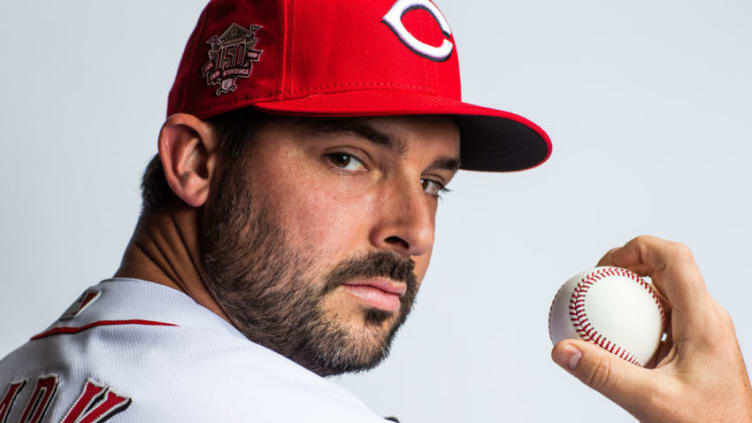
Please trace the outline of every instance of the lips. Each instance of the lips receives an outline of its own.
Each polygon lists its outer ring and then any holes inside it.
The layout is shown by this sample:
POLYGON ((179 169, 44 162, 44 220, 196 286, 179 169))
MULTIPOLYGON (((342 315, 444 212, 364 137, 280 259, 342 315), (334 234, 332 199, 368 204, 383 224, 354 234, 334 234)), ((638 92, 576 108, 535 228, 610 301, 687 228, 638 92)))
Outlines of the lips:
POLYGON ((405 283, 398 283, 386 278, 370 278, 368 279, 362 279, 351 281, 343 285, 346 290, 357 297, 363 302, 373 307, 389 311, 397 311, 400 307, 400 298, 407 292, 407 287, 405 283))

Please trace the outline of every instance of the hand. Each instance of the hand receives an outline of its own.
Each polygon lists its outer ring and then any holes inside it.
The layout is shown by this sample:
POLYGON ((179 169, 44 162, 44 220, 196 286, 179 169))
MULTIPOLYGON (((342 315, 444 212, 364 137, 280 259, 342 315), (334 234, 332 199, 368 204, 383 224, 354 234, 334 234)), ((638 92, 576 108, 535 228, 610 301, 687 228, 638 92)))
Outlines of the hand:
POLYGON ((612 265, 629 269, 641 275, 648 275, 663 298, 669 317, 667 324, 667 336, 646 369, 629 363, 593 344, 580 340, 562 340, 552 350, 552 359, 590 387, 603 394, 643 422, 752 422, 752 390, 730 315, 709 294, 690 250, 684 245, 648 236, 641 236, 630 241, 624 247, 611 250, 599 261, 598 266, 612 265))

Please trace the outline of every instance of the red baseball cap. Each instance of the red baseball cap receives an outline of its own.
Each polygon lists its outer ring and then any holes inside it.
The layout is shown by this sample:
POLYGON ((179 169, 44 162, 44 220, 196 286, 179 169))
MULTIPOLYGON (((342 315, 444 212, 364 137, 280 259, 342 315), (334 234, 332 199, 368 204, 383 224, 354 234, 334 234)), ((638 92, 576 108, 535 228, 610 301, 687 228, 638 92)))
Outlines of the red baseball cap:
POLYGON ((404 115, 451 115, 460 129, 461 169, 487 171, 516 171, 538 166, 550 156, 552 146, 549 137, 540 127, 518 115, 462 102, 457 48, 448 23, 435 4, 428 0, 212 0, 203 11, 185 49, 168 102, 168 115, 183 112, 205 119, 236 109, 250 106, 263 112, 286 115, 344 117, 404 115))

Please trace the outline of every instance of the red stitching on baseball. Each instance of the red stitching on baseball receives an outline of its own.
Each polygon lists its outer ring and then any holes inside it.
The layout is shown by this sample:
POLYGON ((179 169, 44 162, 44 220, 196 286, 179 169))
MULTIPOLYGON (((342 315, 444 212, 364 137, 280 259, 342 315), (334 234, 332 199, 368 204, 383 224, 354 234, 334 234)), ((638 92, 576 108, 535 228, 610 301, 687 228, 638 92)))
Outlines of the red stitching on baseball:
POLYGON ((572 324, 575 330, 582 339, 600 346, 608 351, 633 364, 643 366, 633 354, 609 340, 595 329, 590 323, 584 306, 586 294, 593 285, 607 276, 622 276, 631 279, 648 291, 659 308, 662 323, 665 327, 665 316, 663 306, 654 289, 638 275, 626 269, 611 267, 599 269, 583 277, 576 286, 570 298, 569 313, 572 324))

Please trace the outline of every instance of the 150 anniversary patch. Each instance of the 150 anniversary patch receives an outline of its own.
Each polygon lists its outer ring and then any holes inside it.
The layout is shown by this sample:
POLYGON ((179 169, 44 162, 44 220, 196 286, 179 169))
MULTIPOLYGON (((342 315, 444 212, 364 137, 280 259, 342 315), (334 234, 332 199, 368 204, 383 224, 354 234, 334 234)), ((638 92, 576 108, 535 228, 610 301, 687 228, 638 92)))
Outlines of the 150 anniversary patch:
POLYGON ((252 71, 253 63, 259 62, 263 50, 258 50, 254 48, 257 41, 256 32, 263 26, 257 25, 250 25, 247 29, 234 23, 220 36, 214 35, 207 42, 211 47, 208 53, 209 60, 202 68, 202 75, 206 80, 208 86, 218 85, 216 96, 233 92, 237 89, 236 79, 241 78, 249 78, 252 71))

